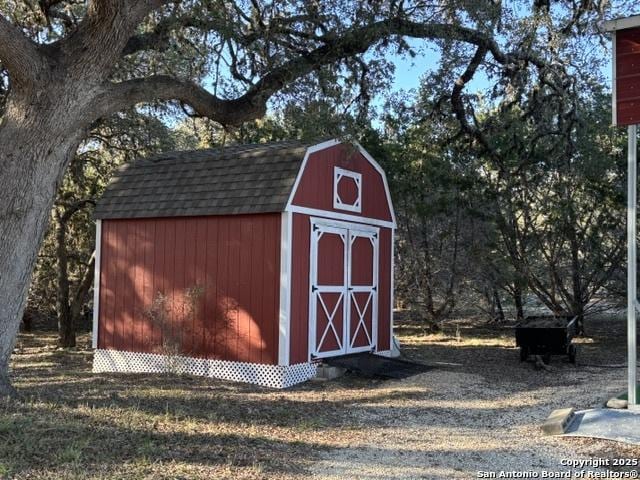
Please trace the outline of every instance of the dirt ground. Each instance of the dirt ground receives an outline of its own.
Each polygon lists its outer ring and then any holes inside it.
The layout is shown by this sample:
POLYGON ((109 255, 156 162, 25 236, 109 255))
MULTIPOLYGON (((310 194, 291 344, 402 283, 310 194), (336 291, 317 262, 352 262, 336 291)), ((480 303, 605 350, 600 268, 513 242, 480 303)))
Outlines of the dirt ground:
POLYGON ((400 381, 367 380, 348 375, 336 381, 314 381, 283 391, 202 378, 161 375, 92 374, 88 336, 81 337, 83 348, 71 352, 56 350, 53 333, 22 334, 13 359, 13 379, 24 400, 0 403, 0 478, 56 479, 61 478, 165 478, 180 479, 203 478, 432 479, 478 479, 478 472, 523 471, 567 471, 561 460, 612 458, 640 458, 640 449, 608 441, 574 438, 543 437, 539 426, 552 409, 564 407, 585 408, 601 405, 607 398, 625 390, 626 370, 621 368, 597 368, 589 365, 622 364, 625 356, 625 324, 621 318, 602 318, 586 323, 588 337, 581 339, 577 367, 555 356, 551 371, 535 370, 532 363, 520 363, 510 327, 484 327, 466 320, 447 326, 444 333, 425 336, 417 326, 402 324, 396 329, 406 356, 430 364, 432 369, 423 374, 400 381))

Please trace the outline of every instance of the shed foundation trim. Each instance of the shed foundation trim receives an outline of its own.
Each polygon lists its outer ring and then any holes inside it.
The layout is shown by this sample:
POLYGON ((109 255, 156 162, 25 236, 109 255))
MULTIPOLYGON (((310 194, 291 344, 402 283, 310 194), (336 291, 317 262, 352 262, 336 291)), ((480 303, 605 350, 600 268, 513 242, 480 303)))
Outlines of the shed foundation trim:
POLYGON ((255 384, 275 388, 286 388, 305 381, 316 376, 317 366, 311 363, 304 363, 287 366, 249 363, 157 354, 98 349, 94 351, 93 373, 111 372, 132 373, 168 373, 187 374, 255 384))

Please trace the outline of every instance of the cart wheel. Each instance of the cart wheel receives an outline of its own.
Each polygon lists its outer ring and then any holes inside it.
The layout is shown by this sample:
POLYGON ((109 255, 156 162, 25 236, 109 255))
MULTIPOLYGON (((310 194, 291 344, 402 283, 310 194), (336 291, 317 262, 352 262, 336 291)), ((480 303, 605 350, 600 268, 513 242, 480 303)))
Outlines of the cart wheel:
POLYGON ((528 349, 526 346, 522 346, 520 349, 520 361, 523 362, 527 360, 529 353, 528 354, 528 349))
POLYGON ((549 365, 551 362, 551 353, 545 353, 542 357, 543 362, 547 365, 549 365))
POLYGON ((569 347, 568 352, 569 362, 573 364, 576 364, 577 346, 572 344, 569 347))

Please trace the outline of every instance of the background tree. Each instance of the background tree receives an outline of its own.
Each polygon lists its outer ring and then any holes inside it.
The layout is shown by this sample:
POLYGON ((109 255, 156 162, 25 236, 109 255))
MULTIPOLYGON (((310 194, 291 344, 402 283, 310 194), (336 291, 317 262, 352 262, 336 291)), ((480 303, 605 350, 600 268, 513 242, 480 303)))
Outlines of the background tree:
POLYGON ((609 126, 610 110, 608 99, 598 90, 575 92, 560 97, 542 87, 518 105, 488 113, 485 121, 490 124, 488 137, 494 152, 483 152, 484 163, 479 173, 484 180, 485 196, 490 200, 495 223, 500 235, 501 252, 526 282, 528 288, 552 313, 576 315, 581 329, 584 315, 596 305, 593 301, 596 296, 602 297, 603 289, 624 260, 624 243, 623 166, 619 141, 609 126))
POLYGON ((379 157, 389 173, 398 223, 396 249, 395 286, 398 299, 432 330, 438 330, 440 322, 473 301, 474 295, 467 284, 475 267, 473 251, 476 247, 474 238, 477 233, 473 225, 482 221, 473 217, 472 201, 474 186, 472 160, 464 149, 459 149, 458 144, 449 141, 449 135, 456 125, 449 119, 441 117, 433 121, 414 122, 417 109, 404 100, 389 106, 385 125, 386 135, 383 153, 379 157))
MULTIPOLYGON (((443 119, 455 118, 458 122, 433 140, 427 133, 423 142, 418 141, 425 162, 450 158, 451 143, 460 151, 467 149, 470 158, 455 171, 476 179, 469 224, 474 230, 474 238, 485 237, 477 246, 483 254, 475 262, 473 285, 488 299, 493 297, 495 306, 501 305, 499 289, 512 296, 518 319, 524 315, 528 292, 533 293, 540 305, 554 313, 576 315, 581 329, 584 315, 596 306, 595 298, 603 299, 604 288, 614 276, 623 258, 623 200, 620 140, 610 126, 609 96, 602 90, 602 50, 584 50, 593 42, 592 27, 574 25, 569 28, 554 28, 558 19, 547 8, 526 19, 517 16, 507 17, 515 29, 527 28, 524 48, 537 50, 553 69, 523 68, 504 76, 485 61, 487 51, 481 46, 474 50, 468 63, 461 63, 465 52, 457 52, 424 82, 421 95, 412 107, 412 116, 429 129, 439 131, 443 119), (464 92, 477 76, 487 77, 489 86, 473 96, 464 92), (457 71, 460 75, 452 89, 447 82, 457 71), (541 38, 548 49, 542 53, 541 38)), ((447 209, 444 224, 457 216, 457 207, 447 209)), ((437 228, 433 226, 421 235, 423 244, 437 228)), ((447 183, 438 179, 429 191, 447 183)), ((450 290, 441 300, 450 304, 450 290)), ((438 203, 432 198, 422 202, 438 203)), ((445 265, 455 267, 450 259, 445 265)))

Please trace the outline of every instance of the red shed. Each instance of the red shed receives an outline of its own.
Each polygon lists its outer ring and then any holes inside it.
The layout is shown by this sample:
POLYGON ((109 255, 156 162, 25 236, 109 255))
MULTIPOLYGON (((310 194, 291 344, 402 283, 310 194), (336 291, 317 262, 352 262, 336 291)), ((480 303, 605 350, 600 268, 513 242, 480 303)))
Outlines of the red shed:
POLYGON ((392 338, 393 248, 395 218, 384 171, 362 147, 333 140, 317 144, 286 142, 171 153, 150 159, 141 159, 122 168, 96 207, 97 253, 94 301, 94 371, 157 372, 175 368, 183 372, 283 388, 315 376, 317 359, 364 351, 390 354, 392 338))

